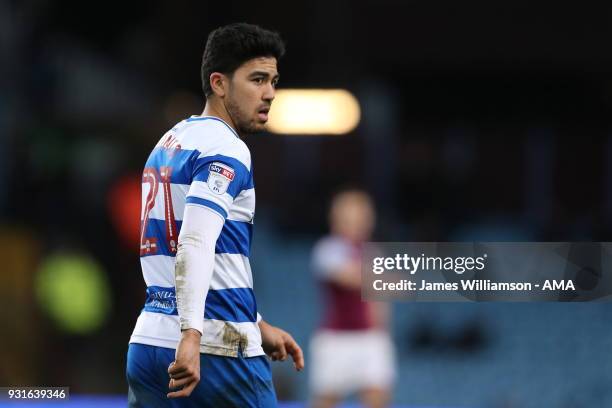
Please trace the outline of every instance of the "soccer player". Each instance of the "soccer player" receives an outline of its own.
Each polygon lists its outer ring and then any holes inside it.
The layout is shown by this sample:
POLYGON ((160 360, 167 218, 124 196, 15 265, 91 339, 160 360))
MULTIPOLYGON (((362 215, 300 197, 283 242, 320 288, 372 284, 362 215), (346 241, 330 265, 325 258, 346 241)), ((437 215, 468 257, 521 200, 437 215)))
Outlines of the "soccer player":
POLYGON ((193 116, 178 123, 161 138, 147 160, 143 174, 140 253, 143 276, 147 286, 145 303, 130 340, 127 358, 128 399, 130 407, 276 407, 276 401, 267 354, 274 360, 284 360, 290 354, 298 371, 304 367, 302 351, 290 334, 265 322, 257 312, 249 256, 255 206, 255 194, 250 151, 240 137, 264 130, 278 79, 277 61, 284 53, 284 45, 278 34, 253 25, 231 24, 210 32, 204 52, 201 73, 206 102, 202 116, 193 116))
POLYGON ((318 242, 313 251, 313 268, 324 292, 325 305, 323 322, 311 340, 310 349, 311 356, 310 383, 315 408, 331 408, 350 393, 358 392, 362 402, 366 407, 377 408, 387 406, 393 381, 395 377, 394 348, 387 329, 388 310, 383 303, 365 302, 361 301, 361 256, 363 243, 369 240, 375 223, 375 214, 372 200, 364 191, 354 189, 344 191, 333 197, 329 215, 331 234, 318 242))

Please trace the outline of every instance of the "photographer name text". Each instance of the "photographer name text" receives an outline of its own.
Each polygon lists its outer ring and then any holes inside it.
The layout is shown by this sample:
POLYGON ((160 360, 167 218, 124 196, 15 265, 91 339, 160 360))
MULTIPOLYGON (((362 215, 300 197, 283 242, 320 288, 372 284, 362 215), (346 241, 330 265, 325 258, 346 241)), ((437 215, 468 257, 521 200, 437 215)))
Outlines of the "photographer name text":
POLYGON ((572 280, 546 280, 540 284, 528 282, 496 282, 489 280, 460 280, 460 282, 430 282, 423 280, 419 282, 405 279, 393 282, 386 282, 380 279, 373 280, 373 289, 376 291, 456 291, 460 290, 465 291, 527 291, 538 290, 542 291, 575 290, 575 286, 572 280))

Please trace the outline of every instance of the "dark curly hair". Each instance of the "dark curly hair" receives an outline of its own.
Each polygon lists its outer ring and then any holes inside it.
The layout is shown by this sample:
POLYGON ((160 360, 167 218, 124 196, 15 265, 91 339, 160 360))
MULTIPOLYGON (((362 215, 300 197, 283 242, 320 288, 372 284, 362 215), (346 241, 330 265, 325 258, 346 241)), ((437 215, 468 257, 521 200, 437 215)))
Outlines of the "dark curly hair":
POLYGON ((230 75, 245 62, 251 59, 259 57, 274 57, 278 60, 285 54, 285 45, 278 33, 264 29, 256 25, 241 23, 235 23, 217 28, 209 34, 204 51, 201 69, 202 88, 206 97, 210 96, 213 92, 210 83, 210 75, 214 72, 219 72, 230 75))

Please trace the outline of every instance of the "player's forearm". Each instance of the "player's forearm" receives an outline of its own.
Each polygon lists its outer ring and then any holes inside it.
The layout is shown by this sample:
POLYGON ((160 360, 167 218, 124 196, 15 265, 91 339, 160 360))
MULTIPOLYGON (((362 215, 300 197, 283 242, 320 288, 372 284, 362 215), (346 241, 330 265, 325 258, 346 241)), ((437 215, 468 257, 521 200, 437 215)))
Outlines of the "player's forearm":
POLYGON ((355 264, 351 263, 346 265, 335 274, 331 275, 330 280, 343 287, 347 289, 352 289, 357 290, 361 288, 361 277, 360 264, 355 264))
POLYGON ((203 325, 205 301, 211 282, 214 264, 215 244, 223 225, 223 220, 217 215, 202 207, 187 205, 183 221, 183 227, 179 236, 175 272, 175 280, 177 304, 181 330, 194 329, 203 332, 203 325))
POLYGON ((262 336, 264 332, 268 330, 271 325, 270 325, 262 319, 261 318, 258 322, 258 325, 262 334, 262 336))
POLYGON ((269 324, 262 319, 258 323, 262 339, 262 346, 266 349, 272 342, 273 344, 273 340, 275 333, 275 327, 269 324))
POLYGON ((213 264, 210 260, 211 256, 206 256, 207 249, 203 243, 202 237, 197 234, 187 233, 179 237, 179 242, 176 261, 175 278, 177 304, 180 321, 181 330, 193 328, 202 333, 203 329, 204 303, 210 284, 210 278, 212 275, 213 264))

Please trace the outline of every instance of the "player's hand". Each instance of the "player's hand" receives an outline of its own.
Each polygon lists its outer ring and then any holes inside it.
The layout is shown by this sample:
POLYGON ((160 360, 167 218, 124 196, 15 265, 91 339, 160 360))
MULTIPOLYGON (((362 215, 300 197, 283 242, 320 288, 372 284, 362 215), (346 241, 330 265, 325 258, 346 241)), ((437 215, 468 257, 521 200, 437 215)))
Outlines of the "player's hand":
POLYGON ((168 371, 170 377, 169 386, 170 390, 180 389, 176 391, 172 391, 167 394, 168 398, 188 397, 192 392, 200 380, 200 339, 201 335, 199 331, 193 329, 189 329, 182 332, 182 336, 180 341, 176 350, 175 361, 170 364, 168 371))
POLYGON ((304 360, 303 353, 300 347, 290 334, 280 328, 272 326, 263 321, 260 322, 260 327, 262 335, 262 345, 264 350, 274 362, 278 360, 283 361, 290 355, 293 360, 295 369, 301 371, 304 367, 304 360))

